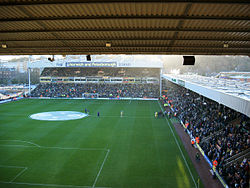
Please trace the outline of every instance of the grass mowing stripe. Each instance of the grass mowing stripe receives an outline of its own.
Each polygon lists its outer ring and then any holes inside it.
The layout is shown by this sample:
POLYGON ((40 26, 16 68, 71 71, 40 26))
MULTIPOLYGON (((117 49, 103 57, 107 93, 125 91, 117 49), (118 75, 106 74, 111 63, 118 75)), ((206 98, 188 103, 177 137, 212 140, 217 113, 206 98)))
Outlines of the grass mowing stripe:
MULTIPOLYGON (((173 136, 174 136, 175 141, 178 147, 183 159, 184 159, 185 165, 186 165, 191 176, 196 188, 197 188, 197 185, 195 181, 191 171, 188 165, 183 153, 177 140, 172 128, 167 120, 166 115, 165 117, 166 121, 171 131, 173 136)), ((164 111, 162 108, 160 102, 159 104, 159 100, 158 103, 163 113, 164 111)))
MULTIPOLYGON (((17 178, 16 182, 30 183, 34 185, 1 184, 0 187, 34 187, 65 186, 70 185, 87 187, 91 188, 96 179, 95 187, 101 186, 106 187, 115 187, 119 188, 124 187, 134 188, 141 187, 177 187, 182 188, 184 184, 188 188, 194 187, 191 178, 172 135, 171 130, 165 123, 164 119, 154 118, 154 112, 160 109, 156 101, 148 101, 90 100, 32 100, 20 101, 16 103, 0 106, 1 125, 0 128, 0 139, 28 141, 41 146, 40 148, 28 143, 20 142, 0 142, 0 144, 14 144, 9 147, 5 146, 0 147, 0 152, 5 155, 0 156, 0 164, 20 166, 28 167, 28 171, 17 178), (38 121, 29 119, 28 115, 39 112, 60 110, 84 111, 85 107, 90 110, 90 117, 77 120, 58 122, 54 122, 38 121), (95 148, 102 151, 83 151, 71 150, 78 148, 95 148), (126 117, 120 118, 120 111, 123 110, 126 117), (15 114, 19 117, 12 117, 7 114, 15 114), (100 118, 97 117, 97 112, 100 112, 100 118), (106 153, 109 148, 110 150, 109 154, 106 153), (178 165, 181 160, 181 167, 178 165)), ((23 169, 12 170, 3 168, 2 174, 7 173, 0 181, 8 182, 23 169)), ((182 150, 184 151, 178 136, 177 138, 182 150)), ((189 166, 192 165, 187 161, 189 166)), ((186 153, 184 154, 187 159, 186 153)))

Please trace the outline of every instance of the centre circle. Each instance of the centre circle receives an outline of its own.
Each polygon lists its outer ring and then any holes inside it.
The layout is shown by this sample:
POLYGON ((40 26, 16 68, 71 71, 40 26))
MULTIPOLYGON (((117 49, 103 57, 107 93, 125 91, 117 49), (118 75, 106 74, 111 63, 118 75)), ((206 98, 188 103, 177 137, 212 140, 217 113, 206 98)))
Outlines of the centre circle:
POLYGON ((30 115, 30 117, 31 119, 47 121, 58 121, 73 120, 80 119, 85 117, 89 115, 88 114, 80 112, 74 111, 53 111, 49 112, 43 112, 30 115))

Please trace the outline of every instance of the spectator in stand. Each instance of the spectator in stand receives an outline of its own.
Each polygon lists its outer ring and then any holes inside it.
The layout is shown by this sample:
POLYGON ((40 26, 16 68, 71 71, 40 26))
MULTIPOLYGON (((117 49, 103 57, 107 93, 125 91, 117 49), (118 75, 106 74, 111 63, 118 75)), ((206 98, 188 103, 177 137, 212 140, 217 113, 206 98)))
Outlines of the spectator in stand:
POLYGON ((109 98, 111 94, 113 98, 121 97, 140 98, 158 98, 159 94, 159 85, 157 84, 100 84, 96 83, 76 84, 66 84, 50 83, 47 83, 43 84, 39 84, 39 86, 34 90, 31 92, 32 97, 59 97, 80 98, 82 97, 84 93, 94 93, 100 97, 101 98, 109 98))
POLYGON ((249 161, 247 158, 243 160, 242 164, 233 163, 228 167, 234 156, 248 150, 250 145, 250 136, 249 131, 250 119, 247 117, 229 108, 197 94, 183 87, 168 82, 168 87, 163 89, 168 91, 164 93, 166 97, 162 102, 170 105, 174 111, 173 114, 177 114, 178 118, 186 125, 191 134, 195 138, 199 138, 201 146, 205 153, 211 161, 217 161, 217 166, 216 168, 220 174, 226 181, 229 187, 238 187, 245 188, 249 187, 249 161))
MULTIPOLYGON (((158 78, 160 73, 158 68, 122 68, 118 67, 114 68, 107 68, 103 67, 93 68, 94 67, 89 68, 73 67, 74 68, 64 67, 55 67, 51 68, 45 68, 40 76, 47 77, 45 76, 54 77, 58 82, 59 77, 78 77, 87 77, 90 79, 96 77, 102 78, 105 77, 116 77, 120 78, 125 77, 133 77, 133 80, 137 79, 139 83, 104 83, 104 81, 100 81, 101 83, 63 83, 43 83, 39 84, 37 88, 32 92, 32 97, 67 97, 71 98, 82 97, 84 93, 94 93, 93 97, 110 98, 108 97, 115 98, 125 97, 134 98, 157 98, 159 95, 159 84, 155 83, 145 83, 147 78, 158 78)), ((151 81, 155 82, 155 80, 151 81)))

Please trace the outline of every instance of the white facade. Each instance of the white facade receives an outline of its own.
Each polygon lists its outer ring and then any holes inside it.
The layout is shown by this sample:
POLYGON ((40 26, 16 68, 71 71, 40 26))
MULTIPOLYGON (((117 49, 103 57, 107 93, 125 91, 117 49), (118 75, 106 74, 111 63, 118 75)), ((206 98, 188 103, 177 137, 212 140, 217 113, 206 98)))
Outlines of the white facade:
POLYGON ((68 63, 72 62, 76 63, 87 62, 101 62, 106 63, 111 62, 115 62, 117 66, 115 67, 135 67, 156 68, 161 68, 163 67, 163 63, 161 59, 157 56, 153 55, 95 55, 91 56, 91 61, 86 61, 86 56, 82 55, 78 56, 68 56, 65 58, 56 58, 55 56, 55 61, 51 62, 46 59, 38 60, 32 60, 32 57, 29 67, 33 68, 50 67, 65 67, 68 63))

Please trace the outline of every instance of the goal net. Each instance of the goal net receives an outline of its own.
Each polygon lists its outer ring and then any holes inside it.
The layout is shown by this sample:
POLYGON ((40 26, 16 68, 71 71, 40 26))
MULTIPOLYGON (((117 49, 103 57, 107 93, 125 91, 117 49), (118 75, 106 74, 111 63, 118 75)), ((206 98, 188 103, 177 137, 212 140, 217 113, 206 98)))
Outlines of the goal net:
POLYGON ((99 94, 97 93, 83 93, 82 96, 84 98, 98 98, 99 96, 99 94))

